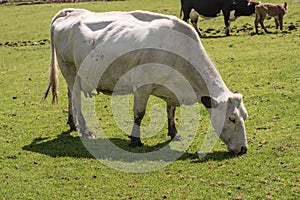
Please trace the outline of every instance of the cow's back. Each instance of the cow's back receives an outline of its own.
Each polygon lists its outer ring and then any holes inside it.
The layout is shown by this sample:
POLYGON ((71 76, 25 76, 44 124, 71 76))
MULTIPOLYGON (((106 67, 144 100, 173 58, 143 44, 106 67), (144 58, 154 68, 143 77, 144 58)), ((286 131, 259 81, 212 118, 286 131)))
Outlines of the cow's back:
POLYGON ((266 13, 271 16, 273 17, 276 16, 281 16, 285 15, 286 9, 286 4, 275 4, 265 3, 261 3, 255 6, 256 13, 266 13))
MULTIPOLYGON (((147 30, 158 30, 163 28, 166 29, 171 29, 189 36, 194 40, 198 42, 197 34, 195 34, 193 29, 192 29, 176 17, 143 11, 123 12, 116 12, 96 13, 81 9, 65 9, 61 11, 53 18, 51 28, 51 38, 53 41, 58 54, 63 57, 66 62, 73 62, 78 65, 81 63, 86 55, 99 44, 107 41, 111 37, 139 37, 137 42, 150 42, 148 41, 142 41, 142 38, 134 34, 134 32, 140 29, 147 30)), ((147 36, 145 35, 144 39, 147 40, 147 36)))
POLYGON ((215 68, 206 69, 210 64, 204 49, 195 30, 186 23, 176 17, 142 11, 97 13, 81 10, 75 10, 64 17, 59 18, 53 22, 52 29, 53 38, 58 56, 62 58, 63 62, 74 65, 77 73, 81 79, 81 90, 88 92, 96 88, 103 92, 109 93, 114 90, 115 85, 124 74, 128 75, 124 79, 120 93, 130 93, 138 86, 138 82, 143 80, 144 73, 140 71, 133 71, 137 65, 148 66, 148 63, 158 63, 157 68, 151 68, 151 74, 158 74, 162 81, 171 78, 169 73, 162 73, 161 65, 171 66, 181 73, 186 75, 195 83, 200 81, 190 77, 192 74, 196 74, 195 68, 200 67, 199 73, 212 73, 219 76, 215 68), (127 72, 134 73, 133 75, 128 74, 127 72))
POLYGON ((147 29, 158 29, 162 28, 175 30, 189 36, 196 41, 198 40, 197 36, 195 35, 193 30, 178 18, 174 16, 166 15, 144 11, 122 12, 111 12, 97 13, 91 12, 87 10, 81 9, 64 9, 55 15, 52 21, 51 26, 52 31, 55 37, 63 33, 68 33, 78 31, 82 32, 82 34, 88 37, 89 34, 94 34, 95 39, 97 40, 101 39, 101 31, 110 35, 121 34, 116 31, 124 30, 128 32, 132 29, 136 29, 140 28, 147 29), (89 29, 90 32, 86 32, 88 31, 80 28, 84 26, 89 29))

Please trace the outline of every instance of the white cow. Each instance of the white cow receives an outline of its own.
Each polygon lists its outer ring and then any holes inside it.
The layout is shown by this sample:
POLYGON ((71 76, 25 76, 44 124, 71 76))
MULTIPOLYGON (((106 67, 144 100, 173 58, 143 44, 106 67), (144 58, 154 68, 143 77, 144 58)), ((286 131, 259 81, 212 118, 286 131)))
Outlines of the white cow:
POLYGON ((134 94, 134 124, 131 135, 130 145, 134 147, 142 145, 140 138, 140 125, 145 113, 147 101, 150 95, 159 97, 166 101, 168 120, 168 133, 173 140, 181 140, 175 126, 174 116, 175 108, 183 104, 190 105, 201 101, 210 113, 212 124, 222 141, 226 144, 229 151, 237 153, 245 153, 247 149, 247 142, 244 122, 247 116, 247 112, 242 102, 242 94, 234 94, 227 88, 218 72, 208 57, 202 45, 196 32, 187 24, 176 17, 142 11, 96 13, 81 9, 64 9, 56 14, 51 23, 51 41, 52 55, 50 69, 49 85, 45 93, 44 99, 52 88, 52 101, 57 102, 58 74, 56 63, 56 58, 68 86, 69 106, 69 123, 71 130, 76 130, 78 121, 80 133, 85 137, 94 137, 93 133, 89 130, 81 110, 81 91, 89 97, 93 90, 107 94, 134 94))

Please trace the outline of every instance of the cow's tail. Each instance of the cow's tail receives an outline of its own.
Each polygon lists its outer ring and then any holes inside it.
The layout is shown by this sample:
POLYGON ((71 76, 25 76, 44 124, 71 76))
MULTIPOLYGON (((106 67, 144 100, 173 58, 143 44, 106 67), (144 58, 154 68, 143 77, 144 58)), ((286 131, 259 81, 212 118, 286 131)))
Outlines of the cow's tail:
POLYGON ((48 86, 45 92, 43 99, 44 100, 46 99, 51 88, 52 94, 52 104, 57 103, 58 101, 58 72, 56 59, 56 55, 55 48, 53 42, 52 35, 53 35, 51 30, 51 59, 49 69, 49 81, 48 86))
POLYGON ((50 90, 52 91, 52 104, 57 103, 58 101, 58 71, 56 59, 56 52, 53 40, 53 33, 54 35, 53 28, 53 24, 56 20, 60 18, 65 17, 70 13, 74 11, 74 9, 70 8, 72 9, 64 9, 57 13, 53 18, 51 24, 50 31, 51 55, 51 59, 49 69, 49 83, 44 95, 43 100, 45 100, 46 99, 48 95, 50 90))

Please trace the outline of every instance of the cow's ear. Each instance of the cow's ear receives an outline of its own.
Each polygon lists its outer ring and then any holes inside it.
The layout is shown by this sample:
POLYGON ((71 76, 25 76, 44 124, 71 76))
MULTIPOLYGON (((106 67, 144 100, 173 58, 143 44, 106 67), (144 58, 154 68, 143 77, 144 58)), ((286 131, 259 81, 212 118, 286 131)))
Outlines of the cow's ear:
POLYGON ((219 104, 215 98, 207 96, 203 96, 202 98, 201 96, 201 102, 203 103, 205 107, 209 109, 212 108, 216 108, 219 104))

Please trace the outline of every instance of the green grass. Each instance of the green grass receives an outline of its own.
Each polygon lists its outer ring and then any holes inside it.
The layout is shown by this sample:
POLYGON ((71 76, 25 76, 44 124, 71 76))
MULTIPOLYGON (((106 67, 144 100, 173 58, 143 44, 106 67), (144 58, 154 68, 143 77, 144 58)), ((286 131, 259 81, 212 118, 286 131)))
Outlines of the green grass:
MULTIPOLYGON (((49 25, 52 18, 60 9, 68 7, 86 8, 95 11, 124 10, 147 10, 170 14, 179 15, 179 1, 170 0, 152 1, 131 0, 116 2, 94 2, 90 3, 17 6, 9 5, 0 7, 0 89, 0 194, 2 199, 215 199, 300 199, 300 187, 300 91, 299 87, 300 45, 300 3, 288 2, 289 10, 284 19, 284 32, 277 31, 273 28, 268 28, 274 34, 265 34, 253 35, 253 30, 236 32, 247 23, 249 27, 253 26, 254 17, 243 17, 232 23, 233 32, 231 37, 223 37, 223 30, 218 34, 202 39, 202 43, 221 74, 228 87, 233 91, 238 91, 244 95, 244 102, 249 114, 246 125, 249 149, 246 155, 234 156, 228 153, 224 144, 219 141, 210 154, 201 160, 197 155, 209 126, 208 115, 201 105, 200 113, 203 118, 194 126, 198 125, 196 137, 190 147, 178 160, 163 168, 152 172, 138 174, 123 172, 109 168, 96 159, 86 150, 76 132, 68 133, 67 118, 67 107, 66 84, 60 75, 59 104, 51 105, 49 100, 45 102, 39 102, 47 85, 50 50, 49 41, 49 25), (290 22, 297 26, 297 30, 288 31, 290 22), (6 41, 10 44, 17 43, 17 46, 6 46, 6 41)), ((127 146, 128 138, 116 125, 111 112, 110 97, 102 95, 96 97, 99 122, 114 143, 127 150, 138 152, 152 151, 164 145, 168 139, 166 125, 158 135, 145 139, 145 147, 131 150, 127 146)), ((223 18, 219 17, 214 19, 201 20, 200 25, 205 31, 209 28, 223 29, 223 18)), ((149 108, 162 102, 152 98, 149 108)), ((266 25, 274 26, 274 20, 266 21, 266 25)), ((145 127, 149 124, 149 116, 146 116, 145 127)))

